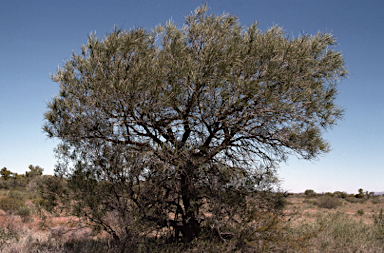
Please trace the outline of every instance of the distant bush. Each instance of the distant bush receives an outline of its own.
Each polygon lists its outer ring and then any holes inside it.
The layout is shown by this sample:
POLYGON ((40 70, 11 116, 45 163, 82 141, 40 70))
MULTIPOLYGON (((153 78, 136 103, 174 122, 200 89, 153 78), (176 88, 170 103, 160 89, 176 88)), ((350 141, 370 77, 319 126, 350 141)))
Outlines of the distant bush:
POLYGON ((18 211, 21 207, 25 206, 24 202, 22 200, 18 199, 10 198, 11 197, 8 197, 0 199, 0 208, 6 212, 9 213, 13 213, 18 211))
POLYGON ((329 209, 336 208, 342 204, 341 201, 336 198, 327 196, 323 196, 318 199, 317 200, 314 204, 319 207, 324 208, 325 208, 329 209))
POLYGON ((362 203, 366 201, 366 199, 359 198, 353 197, 346 197, 345 200, 351 203, 362 203))
POLYGON ((306 189, 308 190, 305 190, 304 194, 305 196, 312 197, 316 195, 315 191, 311 189, 306 189))
POLYGON ((356 213, 356 214, 361 216, 365 214, 364 213, 363 209, 359 209, 356 213))
POLYGON ((305 203, 312 205, 316 205, 317 201, 312 199, 307 199, 302 202, 305 203))
POLYGON ((336 190, 333 194, 334 197, 346 199, 345 198, 349 195, 345 192, 337 191, 336 190))
POLYGON ((372 196, 371 198, 371 202, 374 204, 379 204, 384 202, 382 197, 380 196, 372 196))

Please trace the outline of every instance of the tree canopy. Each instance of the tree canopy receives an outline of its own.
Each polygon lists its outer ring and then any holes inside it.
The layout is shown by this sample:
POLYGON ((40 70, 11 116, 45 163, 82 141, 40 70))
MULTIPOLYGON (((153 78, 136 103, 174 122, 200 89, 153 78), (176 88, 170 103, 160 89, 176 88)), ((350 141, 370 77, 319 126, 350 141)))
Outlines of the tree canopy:
POLYGON ((73 191, 72 197, 79 206, 78 213, 87 217, 118 239, 124 234, 116 226, 124 227, 126 235, 137 219, 157 229, 170 228, 176 238, 180 235, 188 242, 216 224, 222 236, 229 219, 244 220, 244 216, 234 214, 248 208, 249 195, 257 199, 257 208, 272 210, 271 202, 262 201, 261 192, 265 193, 274 181, 274 167, 293 153, 307 159, 312 159, 329 150, 329 145, 322 137, 322 132, 336 124, 343 111, 335 105, 337 85, 346 74, 343 58, 333 47, 337 43, 330 33, 319 33, 313 36, 304 33, 295 38, 289 37, 282 28, 275 26, 265 31, 258 30, 257 22, 248 27, 241 26, 237 18, 228 14, 216 15, 207 13, 207 7, 203 6, 187 16, 181 28, 170 21, 151 30, 136 28, 128 31, 115 29, 102 40, 91 34, 79 53, 73 52, 72 57, 51 77, 60 86, 60 93, 49 102, 44 129, 49 137, 61 139, 61 143, 57 149, 59 160, 55 173, 68 179, 73 191), (111 212, 118 215, 114 223, 109 220, 111 212))

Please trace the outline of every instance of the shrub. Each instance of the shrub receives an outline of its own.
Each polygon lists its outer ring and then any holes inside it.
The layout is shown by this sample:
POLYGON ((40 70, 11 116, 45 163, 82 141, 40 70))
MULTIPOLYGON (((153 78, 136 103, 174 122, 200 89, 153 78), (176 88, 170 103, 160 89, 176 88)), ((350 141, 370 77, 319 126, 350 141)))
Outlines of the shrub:
POLYGON ((362 203, 366 201, 366 199, 359 198, 353 197, 348 197, 346 198, 345 199, 345 200, 351 203, 362 203))
POLYGON ((0 227, 0 250, 2 251, 3 246, 7 244, 11 239, 17 239, 18 241, 18 237, 17 234, 9 232, 10 231, 5 231, 3 227, 0 227))
POLYGON ((316 195, 315 191, 311 189, 307 189, 306 191, 305 189, 304 195, 309 196, 311 197, 316 195))
POLYGON ((344 199, 348 196, 346 192, 336 191, 333 193, 333 196, 339 198, 343 198, 344 199))
POLYGON ((365 214, 364 213, 363 209, 359 209, 356 213, 356 214, 361 216, 365 214))
POLYGON ((6 212, 11 213, 13 213, 17 211, 22 207, 26 205, 24 203, 22 200, 18 199, 10 198, 11 197, 8 197, 0 199, 0 208, 6 212))
POLYGON ((17 214, 22 218, 23 222, 26 222, 30 220, 30 216, 31 212, 28 206, 23 206, 18 209, 17 214))
POLYGON ((371 199, 372 204, 378 204, 383 203, 383 198, 380 196, 372 196, 371 199))
POLYGON ((11 182, 3 180, 4 179, 0 179, 0 189, 10 189, 11 187, 11 182))
POLYGON ((324 196, 320 198, 315 202, 316 207, 317 206, 322 208, 333 209, 331 208, 336 208, 341 205, 341 203, 337 198, 326 196, 324 196))
POLYGON ((24 195, 18 191, 11 191, 8 193, 8 197, 10 198, 19 200, 24 201, 24 195))

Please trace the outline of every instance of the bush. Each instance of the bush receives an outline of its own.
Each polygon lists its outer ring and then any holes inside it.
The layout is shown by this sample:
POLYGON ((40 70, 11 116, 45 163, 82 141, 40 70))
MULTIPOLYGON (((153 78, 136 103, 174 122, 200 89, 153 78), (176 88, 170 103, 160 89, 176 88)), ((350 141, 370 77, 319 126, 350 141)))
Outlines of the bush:
POLYGON ((23 206, 18 209, 17 214, 22 218, 23 222, 26 222, 30 220, 30 214, 31 214, 30 210, 28 206, 23 206))
POLYGON ((17 234, 9 232, 9 231, 4 230, 4 228, 2 227, 0 227, 0 251, 2 251, 4 245, 6 245, 10 240, 14 239, 18 240, 18 238, 17 234))
POLYGON ((348 196, 346 192, 336 191, 333 193, 333 196, 339 198, 343 198, 344 199, 348 196))
POLYGON ((0 179, 0 189, 10 189, 11 187, 11 183, 10 181, 6 181, 2 179, 0 179))
POLYGON ((11 191, 8 193, 8 197, 10 198, 19 200, 24 201, 24 195, 18 191, 11 191))
POLYGON ((364 213, 363 209, 359 209, 356 213, 356 214, 361 216, 365 214, 364 213))
POLYGON ((380 196, 372 196, 371 199, 372 204, 378 204, 383 203, 383 198, 380 196))
POLYGON ((348 197, 346 198, 345 199, 345 200, 351 203, 362 203, 366 201, 366 199, 359 198, 353 197, 348 197))
POLYGON ((326 196, 319 198, 315 203, 316 206, 323 208, 332 209, 332 208, 336 208, 341 205, 341 202, 337 198, 326 196))
POLYGON ((24 203, 22 200, 18 199, 10 198, 11 197, 8 197, 0 199, 0 208, 6 212, 11 213, 13 213, 17 211, 22 207, 26 205, 24 203))
POLYGON ((311 189, 307 189, 306 191, 305 189, 304 195, 308 196, 309 197, 315 196, 316 195, 315 191, 311 189))

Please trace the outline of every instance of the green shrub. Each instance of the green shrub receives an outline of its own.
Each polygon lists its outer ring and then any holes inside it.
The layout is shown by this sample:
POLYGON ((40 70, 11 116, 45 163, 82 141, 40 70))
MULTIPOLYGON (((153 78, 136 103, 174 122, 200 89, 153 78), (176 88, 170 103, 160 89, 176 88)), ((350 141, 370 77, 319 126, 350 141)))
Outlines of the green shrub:
POLYGON ((22 218, 23 222, 26 222, 30 220, 30 216, 31 212, 28 206, 23 206, 18 209, 17 214, 22 218))
POLYGON ((10 198, 11 197, 8 197, 0 199, 0 208, 6 212, 11 213, 17 212, 21 207, 25 206, 24 202, 22 200, 18 199, 10 198))
POLYGON ((364 213, 363 209, 359 209, 356 213, 356 214, 361 216, 365 214, 364 213))
POLYGON ((307 189, 306 191, 305 189, 304 195, 311 197, 316 195, 315 191, 311 189, 307 189))
POLYGON ((24 201, 24 195, 18 191, 11 191, 8 193, 8 197, 11 198, 19 200, 24 201))
POLYGON ((316 206, 323 208, 332 209, 332 208, 336 208, 341 205, 341 201, 336 198, 327 196, 322 196, 324 197, 320 197, 315 203, 316 206))

